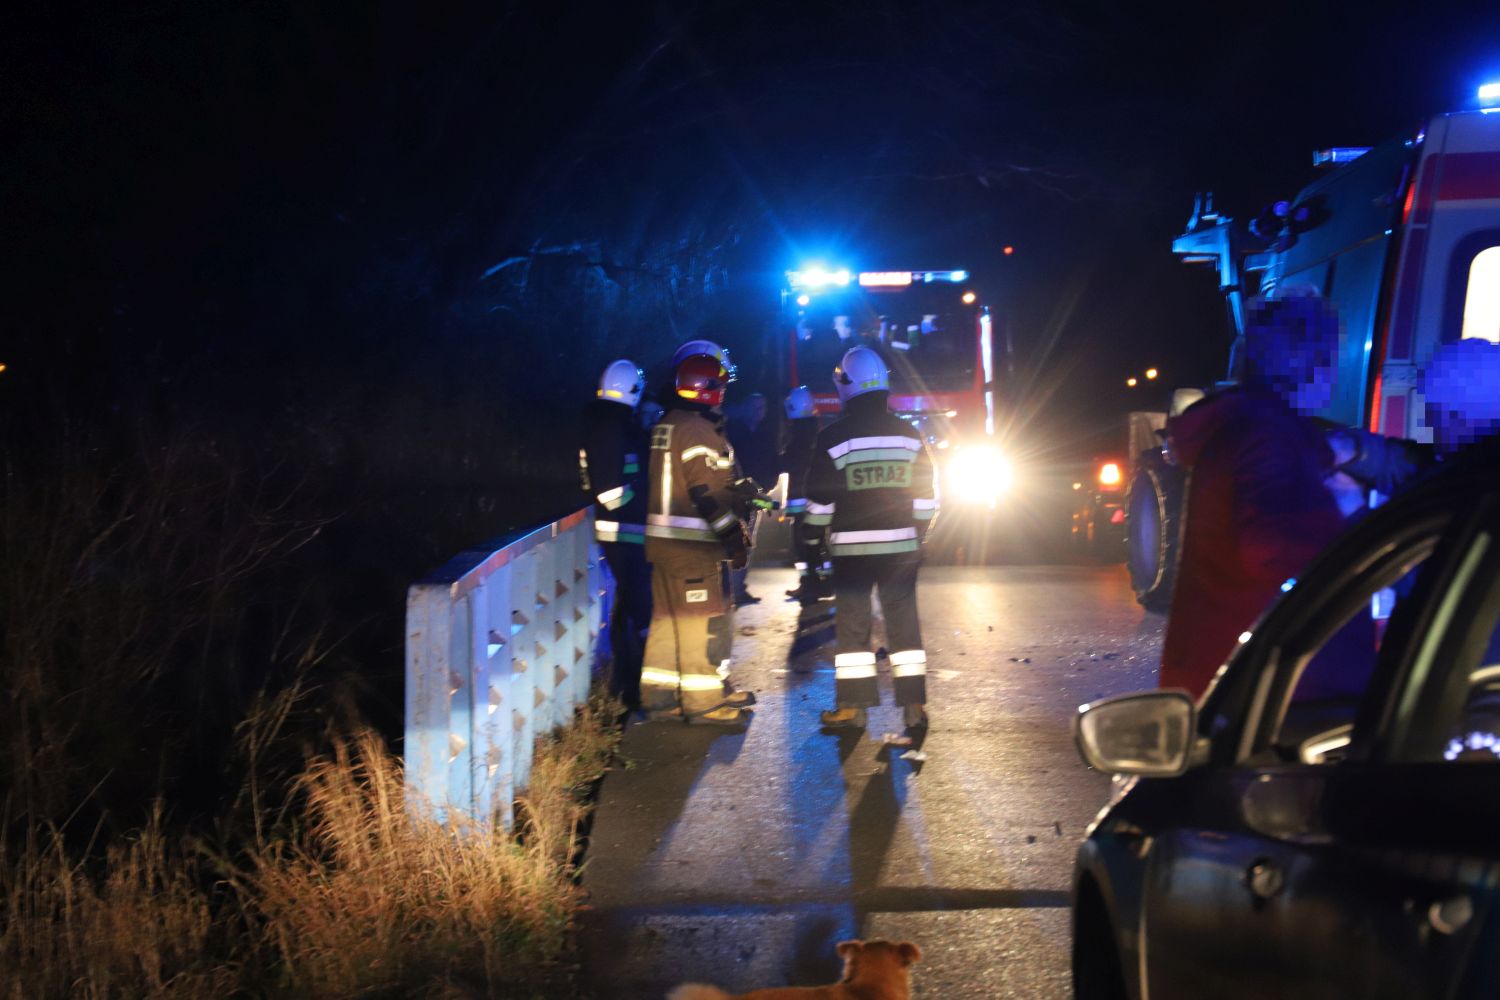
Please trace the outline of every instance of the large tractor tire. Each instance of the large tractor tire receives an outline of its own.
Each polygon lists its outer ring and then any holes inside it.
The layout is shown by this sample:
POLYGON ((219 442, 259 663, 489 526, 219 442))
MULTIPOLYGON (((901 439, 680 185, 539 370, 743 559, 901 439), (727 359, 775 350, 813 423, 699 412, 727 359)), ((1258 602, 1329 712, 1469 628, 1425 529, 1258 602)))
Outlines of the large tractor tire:
POLYGON ((1169 606, 1175 581, 1184 495, 1184 476, 1180 469, 1167 463, 1158 447, 1141 452, 1135 464, 1135 470, 1126 499, 1126 536, 1127 564, 1138 602, 1148 610, 1165 612, 1169 606))

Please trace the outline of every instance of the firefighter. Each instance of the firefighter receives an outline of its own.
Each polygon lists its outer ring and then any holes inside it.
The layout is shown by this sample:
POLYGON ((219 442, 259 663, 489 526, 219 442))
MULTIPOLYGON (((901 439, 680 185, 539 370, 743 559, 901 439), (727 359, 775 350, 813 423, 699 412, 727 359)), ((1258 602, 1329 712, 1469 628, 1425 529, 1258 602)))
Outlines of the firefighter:
POLYGON ((682 345, 673 357, 674 387, 666 413, 650 433, 649 503, 646 516, 646 556, 652 567, 653 614, 642 674, 643 703, 653 718, 728 725, 743 724, 754 695, 733 690, 728 683, 732 606, 727 597, 725 564, 740 568, 748 562, 747 507, 736 492, 737 469, 733 451, 725 437, 721 410, 725 390, 735 373, 726 351, 708 340, 694 340, 682 345))
POLYGON ((926 727, 926 656, 920 633, 916 590, 920 546, 938 511, 931 456, 914 426, 888 411, 889 373, 879 355, 867 347, 855 347, 846 352, 832 375, 843 405, 842 417, 818 433, 808 473, 804 533, 813 542, 825 531, 833 565, 833 583, 838 612, 836 620, 836 707, 820 715, 825 728, 864 728, 867 708, 881 703, 876 682, 876 655, 871 646, 871 592, 878 587, 884 615, 896 698, 907 729, 926 727))
POLYGON ((596 540, 601 544, 606 562, 615 581, 615 594, 609 629, 613 668, 608 689, 632 712, 641 708, 640 679, 645 638, 651 617, 650 573, 644 551, 647 493, 644 469, 647 435, 636 417, 645 383, 644 373, 632 362, 621 358, 604 368, 589 412, 585 442, 579 453, 581 484, 594 504, 596 540))
POLYGON ((788 475, 786 516, 793 524, 794 566, 799 570, 799 586, 787 592, 787 596, 807 605, 832 596, 825 556, 821 548, 808 540, 801 526, 807 509, 806 488, 807 471, 817 436, 818 426, 813 395, 807 386, 798 386, 789 393, 784 404, 787 421, 785 443, 780 453, 781 467, 788 475))

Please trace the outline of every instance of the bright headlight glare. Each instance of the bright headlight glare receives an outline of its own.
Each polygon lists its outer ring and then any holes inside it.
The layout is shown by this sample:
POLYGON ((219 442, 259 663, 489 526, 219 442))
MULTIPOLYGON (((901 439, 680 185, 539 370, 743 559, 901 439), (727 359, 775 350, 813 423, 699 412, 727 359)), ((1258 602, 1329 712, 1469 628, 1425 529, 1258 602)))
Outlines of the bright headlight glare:
POLYGON ((1012 466, 999 451, 991 447, 981 446, 956 450, 948 463, 944 492, 962 503, 977 504, 991 504, 1005 494, 1013 484, 1014 474, 1012 466))

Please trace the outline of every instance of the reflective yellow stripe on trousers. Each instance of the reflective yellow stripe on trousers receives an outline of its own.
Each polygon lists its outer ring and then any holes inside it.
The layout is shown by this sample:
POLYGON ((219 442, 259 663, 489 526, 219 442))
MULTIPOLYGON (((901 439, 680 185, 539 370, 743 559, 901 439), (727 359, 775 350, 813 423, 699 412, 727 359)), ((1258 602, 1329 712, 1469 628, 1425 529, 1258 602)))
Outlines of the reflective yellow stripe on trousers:
POLYGON ((653 667, 642 668, 641 681, 643 685, 672 688, 687 691, 723 691, 723 682, 717 674, 681 674, 677 672, 653 667))

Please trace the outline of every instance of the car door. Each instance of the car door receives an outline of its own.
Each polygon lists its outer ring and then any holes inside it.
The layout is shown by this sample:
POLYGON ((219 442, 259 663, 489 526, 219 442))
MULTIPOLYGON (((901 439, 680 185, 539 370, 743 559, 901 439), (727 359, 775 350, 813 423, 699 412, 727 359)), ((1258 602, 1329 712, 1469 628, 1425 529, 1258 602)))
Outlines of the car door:
POLYGON ((1364 757, 1373 744, 1404 640, 1421 622, 1420 610, 1452 575, 1470 519, 1441 501, 1415 512, 1398 531, 1376 530, 1322 563, 1258 629, 1247 662, 1234 662, 1225 678, 1251 691, 1220 738, 1235 743, 1227 764, 1200 768, 1171 782, 1178 822, 1158 832, 1149 848, 1143 918, 1145 973, 1151 1000, 1208 996, 1301 998, 1422 996, 1400 962, 1387 961, 1383 940, 1397 934, 1387 923, 1391 902, 1438 892, 1415 870, 1401 886, 1369 879, 1370 871, 1396 862, 1378 835, 1359 848, 1368 857, 1356 857, 1342 840, 1352 827, 1378 832, 1383 797, 1379 774, 1364 757), (1405 591, 1381 648, 1368 611, 1377 594, 1395 585, 1405 591))
POLYGON ((1456 573, 1434 597, 1422 624, 1409 641, 1381 711, 1367 766, 1332 788, 1328 812, 1337 842, 1356 859, 1352 876, 1375 888, 1364 895, 1386 975, 1415 986, 1411 995, 1472 999, 1500 997, 1500 501, 1498 497, 1461 549, 1456 573))

